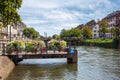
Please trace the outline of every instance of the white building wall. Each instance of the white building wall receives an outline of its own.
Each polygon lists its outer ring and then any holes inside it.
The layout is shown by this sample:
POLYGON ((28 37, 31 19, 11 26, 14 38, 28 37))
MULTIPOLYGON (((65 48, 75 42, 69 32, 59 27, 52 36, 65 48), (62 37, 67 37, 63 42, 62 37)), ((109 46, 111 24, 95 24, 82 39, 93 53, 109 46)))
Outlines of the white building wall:
POLYGON ((12 27, 13 26, 8 25, 8 34, 10 37, 10 27, 11 29, 11 37, 17 37, 18 31, 12 27))
POLYGON ((92 38, 94 39, 95 38, 99 38, 99 25, 97 24, 93 27, 92 31, 93 33, 92 38))

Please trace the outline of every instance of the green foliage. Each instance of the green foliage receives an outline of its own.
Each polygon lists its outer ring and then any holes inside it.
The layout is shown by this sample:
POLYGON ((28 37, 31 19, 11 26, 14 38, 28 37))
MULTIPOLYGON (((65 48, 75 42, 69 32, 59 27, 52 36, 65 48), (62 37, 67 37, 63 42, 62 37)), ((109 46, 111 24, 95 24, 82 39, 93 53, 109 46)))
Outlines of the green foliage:
POLYGON ((26 45, 26 51, 29 52, 37 52, 37 44, 34 42, 28 42, 26 45))
POLYGON ((26 45, 26 51, 29 52, 34 52, 41 51, 43 47, 44 48, 45 48, 45 44, 44 41, 30 41, 32 42, 28 42, 26 45))
POLYGON ((61 39, 62 38, 67 37, 82 37, 82 31, 79 29, 73 28, 69 30, 67 30, 63 29, 60 34, 61 39))
POLYGON ((17 11, 19 11, 17 10, 21 7, 22 1, 23 0, 0 0, 0 18, 1 16, 0 20, 3 24, 5 26, 9 25, 7 24, 12 24, 18 21, 21 21, 20 16, 17 11))
POLYGON ((101 43, 89 42, 84 42, 83 45, 86 46, 94 46, 106 48, 115 48, 113 43, 101 43))
POLYGON ((108 25, 109 25, 107 20, 105 19, 104 19, 100 22, 100 26, 103 27, 108 27, 108 25))
POLYGON ((100 23, 100 30, 99 30, 101 37, 102 35, 105 39, 105 34, 110 31, 107 29, 109 28, 107 28, 109 24, 108 23, 106 19, 103 19, 100 23))
POLYGON ((63 49, 67 46, 66 42, 62 40, 63 41, 57 41, 59 40, 52 39, 52 40, 48 42, 48 45, 49 49, 59 49, 57 48, 63 49))
POLYGON ((39 32, 38 32, 33 28, 24 28, 23 33, 26 37, 30 38, 34 38, 34 39, 39 37, 39 32))
POLYGON ((23 41, 15 41, 8 43, 6 49, 7 53, 11 53, 16 51, 19 52, 23 51, 32 52, 37 52, 39 49, 39 51, 43 49, 41 48, 45 48, 45 44, 44 41, 31 41, 27 42, 23 41))
POLYGON ((16 41, 8 43, 6 49, 7 53, 11 53, 17 51, 15 52, 20 52, 24 50, 24 46, 18 41, 16 41))
POLYGON ((118 46, 119 40, 115 38, 113 39, 88 39, 83 42, 83 45, 88 46, 96 46, 106 48, 116 48, 114 49, 118 48, 118 46))
POLYGON ((46 46, 45 47, 45 42, 41 40, 39 41, 37 41, 37 42, 40 47, 41 48, 45 48, 46 46))
POLYGON ((2 28, 3 26, 2 22, 0 22, 0 34, 2 32, 2 28))
POLYGON ((70 30, 67 30, 63 29, 60 34, 61 39, 62 38, 71 36, 69 34, 70 30))
POLYGON ((109 43, 113 42, 113 39, 88 39, 83 42, 89 42, 102 43, 109 43))
POLYGON ((119 37, 115 37, 113 40, 114 47, 117 49, 118 48, 120 44, 119 45, 120 38, 119 37))
POLYGON ((91 30, 88 26, 84 26, 82 30, 83 37, 86 39, 87 39, 91 37, 93 33, 92 32, 92 28, 91 30))
POLYGON ((59 40, 60 38, 60 36, 56 34, 55 34, 51 37, 54 39, 55 39, 59 40))
POLYGON ((61 48, 65 48, 67 46, 66 41, 62 41, 64 40, 60 41, 60 44, 61 48))
POLYGON ((119 38, 120 32, 120 28, 119 27, 115 27, 111 29, 112 34, 113 32, 114 38, 119 38))

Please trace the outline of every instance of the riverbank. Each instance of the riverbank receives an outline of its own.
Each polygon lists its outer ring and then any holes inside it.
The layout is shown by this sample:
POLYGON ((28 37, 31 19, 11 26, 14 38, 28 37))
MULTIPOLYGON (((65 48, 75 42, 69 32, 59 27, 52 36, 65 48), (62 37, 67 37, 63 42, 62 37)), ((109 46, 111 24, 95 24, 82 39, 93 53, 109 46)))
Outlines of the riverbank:
POLYGON ((84 40, 82 45, 87 46, 94 46, 106 48, 118 49, 120 45, 119 42, 119 40, 113 39, 86 39, 88 40, 84 40))
POLYGON ((6 79, 10 73, 11 73, 15 66, 13 62, 7 57, 0 56, 0 80, 6 80, 6 79))

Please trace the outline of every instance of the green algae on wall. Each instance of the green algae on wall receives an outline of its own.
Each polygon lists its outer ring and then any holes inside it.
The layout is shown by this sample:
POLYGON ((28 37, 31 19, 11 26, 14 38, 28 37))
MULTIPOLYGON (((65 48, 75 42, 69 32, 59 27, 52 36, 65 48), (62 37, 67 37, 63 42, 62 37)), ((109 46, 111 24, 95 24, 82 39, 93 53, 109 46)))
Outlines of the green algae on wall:
POLYGON ((5 80, 8 76, 15 66, 14 64, 8 57, 0 56, 0 80, 5 80))

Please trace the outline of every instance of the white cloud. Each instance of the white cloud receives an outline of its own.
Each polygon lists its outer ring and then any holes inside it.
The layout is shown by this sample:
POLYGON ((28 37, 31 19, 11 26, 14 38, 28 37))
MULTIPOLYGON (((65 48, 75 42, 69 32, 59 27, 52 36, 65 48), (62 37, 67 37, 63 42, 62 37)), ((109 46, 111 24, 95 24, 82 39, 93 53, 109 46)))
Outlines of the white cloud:
POLYGON ((55 1, 42 0, 24 0, 23 3, 23 5, 22 6, 26 8, 31 8, 29 7, 36 8, 42 8, 46 9, 55 8, 59 6, 59 5, 54 2, 55 1))
POLYGON ((73 20, 73 15, 67 12, 63 11, 56 10, 52 10, 52 11, 44 14, 44 16, 48 19, 60 21, 62 20, 63 21, 69 20, 73 20))
POLYGON ((108 12, 113 12, 111 11, 117 8, 115 7, 120 8, 119 6, 114 3, 113 3, 109 0, 76 0, 23 0, 23 4, 22 7, 19 12, 21 14, 23 21, 23 22, 27 24, 27 26, 32 26, 41 33, 48 32, 49 35, 56 34, 56 33, 60 33, 60 30, 64 28, 67 29, 69 29, 78 25, 78 24, 85 23, 90 20, 93 19, 97 20, 98 18, 102 18, 108 14, 108 12))
POLYGON ((53 29, 57 30, 61 31, 59 30, 65 29, 69 29, 74 28, 78 25, 80 24, 78 23, 64 23, 64 24, 58 27, 53 27, 53 29))
POLYGON ((25 21, 25 23, 30 25, 31 24, 44 24, 48 22, 44 20, 40 20, 34 19, 36 20, 32 19, 28 19, 30 20, 23 20, 24 23, 25 21))

